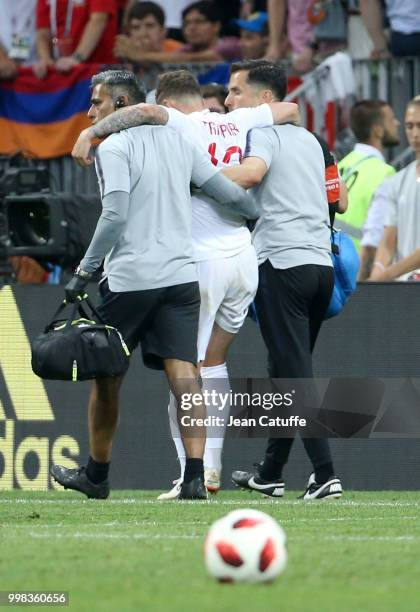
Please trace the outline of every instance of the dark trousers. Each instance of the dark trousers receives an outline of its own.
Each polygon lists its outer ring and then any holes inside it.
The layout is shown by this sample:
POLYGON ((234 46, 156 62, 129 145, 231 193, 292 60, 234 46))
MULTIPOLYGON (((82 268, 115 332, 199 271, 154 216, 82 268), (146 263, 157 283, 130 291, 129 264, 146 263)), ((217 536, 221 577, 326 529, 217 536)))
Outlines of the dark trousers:
MULTIPOLYGON (((259 286, 256 298, 256 307, 262 335, 269 353, 269 377, 274 378, 313 378, 312 353, 324 316, 329 304, 334 284, 333 267, 317 265, 305 265, 284 269, 275 269, 268 259, 259 268, 259 286)), ((263 468, 280 478, 283 467, 287 461, 294 438, 269 438, 263 468)), ((303 444, 315 470, 321 466, 332 462, 328 439, 303 438, 303 444)))
POLYGON ((401 57, 408 56, 420 56, 420 32, 416 32, 411 34, 405 34, 395 31, 391 31, 390 48, 393 56, 401 57))

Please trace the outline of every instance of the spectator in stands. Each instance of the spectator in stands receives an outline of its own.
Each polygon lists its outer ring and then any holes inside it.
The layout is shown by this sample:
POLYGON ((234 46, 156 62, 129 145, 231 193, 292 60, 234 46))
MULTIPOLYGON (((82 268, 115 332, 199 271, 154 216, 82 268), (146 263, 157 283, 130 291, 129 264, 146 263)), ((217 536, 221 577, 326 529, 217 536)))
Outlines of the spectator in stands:
POLYGON ((223 39, 218 38, 221 25, 219 13, 214 2, 207 0, 202 0, 187 7, 183 12, 184 36, 187 43, 174 53, 156 52, 143 52, 137 49, 126 49, 126 59, 136 62, 169 63, 202 62, 214 62, 234 59, 240 57, 240 49, 238 39, 232 37, 223 39))
POLYGON ((262 59, 266 54, 268 42, 268 17, 266 12, 257 12, 251 14, 248 19, 237 19, 236 22, 240 29, 240 44, 242 59, 246 60, 255 59, 262 59))
POLYGON ((184 37, 187 43, 183 49, 183 53, 194 53, 198 56, 202 56, 203 61, 230 61, 239 58, 241 53, 238 41, 235 37, 229 37, 221 40, 219 36, 221 25, 221 19, 220 14, 215 3, 209 0, 202 0, 189 5, 183 12, 183 27, 184 37))
POLYGON ((137 50, 141 53, 148 52, 156 52, 171 53, 183 46, 180 42, 166 37, 167 33, 165 26, 165 16, 164 12, 160 6, 154 2, 143 1, 134 3, 128 12, 127 19, 127 29, 128 35, 123 35, 117 36, 114 51, 115 56, 121 59, 132 56, 137 50))
MULTIPOLYGON (((182 26, 182 12, 191 2, 191 0, 156 0, 156 3, 163 9, 165 16, 165 22, 168 29, 168 35, 169 37, 179 41, 183 41, 182 26)), ((126 11, 126 16, 133 5, 143 0, 129 0, 126 11)), ((127 17, 125 17, 125 24, 127 20, 127 17)))
POLYGON ((393 56, 420 56, 420 6, 418 0, 385 0, 385 14, 380 0, 360 0, 360 6, 363 18, 374 45, 371 55, 372 59, 385 59, 390 57, 390 51, 393 56), (384 19, 385 15, 390 23, 390 30, 389 49, 384 30, 384 19))
POLYGON ((387 198, 386 207, 381 222, 381 227, 385 225, 383 237, 378 247, 371 275, 369 280, 392 280, 401 275, 420 268, 420 229, 419 214, 420 192, 420 96, 416 96, 408 105, 405 116, 405 128, 407 139, 416 156, 416 160, 384 183, 383 187, 387 186, 387 198), (394 265, 390 265, 394 261, 394 265))
MULTIPOLYGON (((192 2, 192 0, 156 0, 156 2, 164 11, 166 19, 166 24, 169 31, 168 36, 179 41, 185 42, 182 30, 182 13, 192 2)), ((222 35, 236 35, 236 27, 233 20, 238 17, 242 6, 242 0, 214 0, 215 4, 219 8, 221 24, 222 35)), ((129 0, 128 7, 143 0, 129 0)), ((261 8, 256 10, 266 10, 261 8)))
POLYGON ((267 59, 276 60, 286 56, 290 47, 292 63, 294 69, 299 72, 307 72, 312 68, 314 52, 313 43, 313 28, 308 19, 307 13, 312 0, 295 0, 291 2, 288 0, 267 0, 269 29, 269 43, 266 55, 267 59))
POLYGON ((19 65, 28 65, 34 62, 36 58, 35 39, 36 41, 35 16, 36 0, 0 0, 1 19, 0 22, 0 79, 10 79, 15 77, 17 73, 19 65))
MULTIPOLYGON (((184 38, 182 30, 182 13, 192 2, 192 0, 157 0, 157 3, 164 9, 167 24, 170 29, 170 36, 180 41, 184 42, 184 38)), ((236 29, 233 22, 239 15, 240 9, 242 5, 242 0, 213 0, 219 10, 220 15, 222 35, 227 35, 236 34, 236 29)), ((134 2, 143 0, 130 0, 134 2)))
POLYGON ((216 83, 213 83, 208 85, 204 85, 200 88, 204 103, 204 107, 209 109, 210 111, 219 113, 224 114, 227 112, 227 108, 225 107, 224 102, 226 98, 228 92, 224 86, 216 83))
MULTIPOLYGON (((363 100, 356 103, 351 111, 350 123, 357 140, 354 150, 341 160, 338 165, 342 178, 347 185, 349 204, 348 209, 335 224, 344 228, 352 237, 357 247, 359 247, 363 226, 376 191, 384 180, 395 173, 394 168, 385 162, 384 153, 386 147, 397 145, 399 141, 398 129, 400 124, 396 118, 392 109, 387 103, 377 100, 363 100)), ((368 278, 374 255, 374 251, 366 244, 361 251, 361 265, 359 275, 359 281, 368 278)))
POLYGON ((269 47, 266 55, 269 59, 276 60, 286 55, 290 46, 292 65, 297 72, 306 72, 312 69, 315 52, 322 59, 347 45, 347 14, 343 7, 341 0, 319 0, 316 4, 311 0, 268 0, 269 32, 269 47))
POLYGON ((116 0, 96 0, 72 2, 65 0, 38 0, 37 9, 37 49, 39 60, 34 66, 34 73, 40 78, 45 78, 49 66, 54 66, 60 73, 69 71, 75 66, 84 62, 106 64, 115 62, 112 50, 117 29, 117 9, 116 0))

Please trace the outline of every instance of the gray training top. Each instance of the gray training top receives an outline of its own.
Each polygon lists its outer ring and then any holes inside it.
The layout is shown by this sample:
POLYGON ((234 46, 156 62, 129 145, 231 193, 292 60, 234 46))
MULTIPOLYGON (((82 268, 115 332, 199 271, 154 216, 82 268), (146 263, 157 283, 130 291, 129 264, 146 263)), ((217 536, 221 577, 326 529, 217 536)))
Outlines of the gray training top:
POLYGON ((252 190, 258 202, 260 216, 253 234, 253 243, 257 252, 259 265, 269 259, 274 268, 283 269, 306 264, 314 264, 332 266, 329 223, 329 214, 325 182, 325 163, 322 148, 314 136, 306 129, 292 125, 280 125, 266 128, 253 129, 249 134, 245 157, 260 157, 266 164, 269 170, 260 184, 252 190))
POLYGON ((103 210, 89 248, 80 265, 83 270, 90 272, 96 270, 106 255, 104 269, 111 291, 124 292, 160 288, 190 282, 197 280, 191 237, 192 213, 190 191, 190 180, 223 205, 255 218, 256 208, 252 199, 246 192, 217 172, 207 155, 174 130, 161 126, 140 126, 108 137, 98 148, 96 156, 96 166, 102 198, 103 210))

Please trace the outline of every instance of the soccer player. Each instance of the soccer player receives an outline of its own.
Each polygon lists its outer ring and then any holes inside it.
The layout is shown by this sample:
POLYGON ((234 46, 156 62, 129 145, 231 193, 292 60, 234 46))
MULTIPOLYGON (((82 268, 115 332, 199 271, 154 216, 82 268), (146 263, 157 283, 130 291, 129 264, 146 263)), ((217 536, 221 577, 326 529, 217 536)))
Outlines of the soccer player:
MULTIPOLYGON (((120 330, 131 352, 140 342, 145 365, 154 369, 164 369, 171 389, 178 403, 183 393, 200 395, 201 391, 197 376, 197 337, 200 297, 192 249, 190 180, 240 221, 244 218, 255 218, 257 212, 252 200, 245 191, 221 175, 208 159, 207 155, 175 131, 160 127, 149 126, 125 131, 109 138, 99 146, 96 155, 96 168, 100 186, 103 209, 90 245, 75 274, 66 287, 66 299, 71 302, 81 298, 93 273, 105 258, 104 270, 106 279, 101 285, 101 301, 98 310, 104 321, 120 330)), ((89 497, 106 498, 109 494, 108 475, 113 436, 117 427, 119 394, 122 377, 94 380, 89 409, 90 457, 86 468, 75 469, 53 466, 51 472, 55 480, 65 487, 83 492, 89 497)), ((188 433, 181 427, 181 435, 186 453, 186 465, 179 499, 204 499, 208 496, 204 485, 203 456, 205 437, 205 427, 190 425, 188 433)), ((112 99, 114 108, 124 105, 124 94, 136 83, 138 99, 145 100, 145 90, 131 72, 109 71, 93 77, 92 85, 103 84, 112 99)), ((197 402, 190 410, 191 421, 205 417, 205 404, 197 402)))
MULTIPOLYGON (((253 235, 253 243, 257 251, 259 268, 259 286, 256 298, 257 313, 262 334, 269 353, 269 373, 271 378, 298 379, 309 379, 313 377, 312 352, 331 297, 334 281, 331 254, 328 202, 325 185, 326 169, 333 161, 315 136, 303 128, 291 124, 252 131, 249 136, 247 150, 242 165, 223 171, 246 188, 254 187, 260 213, 253 235)), ((287 79, 284 70, 279 66, 265 61, 248 61, 232 65, 227 108, 235 108, 238 103, 257 103, 263 94, 270 100, 282 100, 286 94, 287 79)), ((240 486, 273 497, 282 497, 284 493, 283 471, 295 438, 269 438, 264 460, 254 472, 235 471, 232 476, 233 481, 240 486)), ((342 492, 340 480, 335 477, 328 439, 303 438, 304 446, 314 468, 303 496, 306 500, 341 497, 342 492)))
MULTIPOLYGON (((249 231, 244 222, 239 222, 231 215, 217 211, 207 197, 199 195, 193 198, 193 223, 194 257, 197 264, 201 301, 198 341, 198 358, 202 366, 200 371, 205 391, 216 390, 220 393, 228 393, 230 388, 226 363, 228 349, 243 323, 257 288, 257 262, 249 231)), ((89 163, 89 151, 92 139, 126 127, 146 123, 163 123, 185 133, 187 137, 200 144, 203 151, 207 151, 214 166, 219 169, 239 162, 245 149, 247 133, 252 127, 265 126, 281 122, 298 120, 297 105, 284 103, 262 104, 257 108, 243 108, 227 115, 203 110, 203 102, 198 83, 190 72, 182 70, 162 75, 156 92, 157 101, 167 107, 140 104, 109 116, 103 121, 82 132, 73 150, 73 156, 83 165, 89 163)), ((221 426, 208 431, 204 460, 207 489, 215 493, 220 487, 221 457, 225 429, 221 426)), ((171 429, 181 467, 181 478, 175 481, 173 490, 161 495, 160 499, 173 499, 179 495, 185 463, 185 454, 177 423, 175 398, 171 395, 169 407, 171 429)), ((222 414, 218 405, 208 405, 208 414, 227 416, 228 406, 222 414)))

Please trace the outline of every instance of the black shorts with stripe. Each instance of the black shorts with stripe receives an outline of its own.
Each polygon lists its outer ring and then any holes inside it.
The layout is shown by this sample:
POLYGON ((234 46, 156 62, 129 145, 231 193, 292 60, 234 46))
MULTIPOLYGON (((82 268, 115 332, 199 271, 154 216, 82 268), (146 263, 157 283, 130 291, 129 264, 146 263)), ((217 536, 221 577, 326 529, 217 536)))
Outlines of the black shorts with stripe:
POLYGON ((144 365, 151 369, 164 370, 163 361, 167 357, 197 364, 197 340, 200 303, 199 282, 193 282, 155 289, 126 292, 112 292, 109 288, 107 279, 100 284, 101 301, 97 310, 106 323, 117 328, 122 335, 131 353, 140 342, 144 365))

